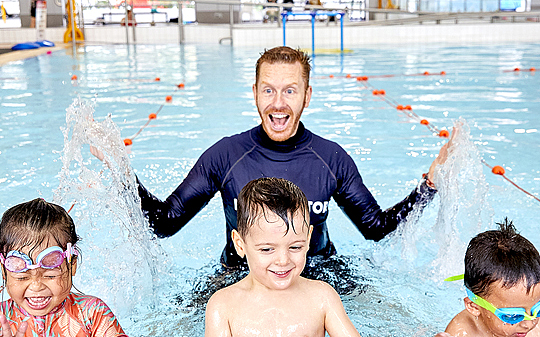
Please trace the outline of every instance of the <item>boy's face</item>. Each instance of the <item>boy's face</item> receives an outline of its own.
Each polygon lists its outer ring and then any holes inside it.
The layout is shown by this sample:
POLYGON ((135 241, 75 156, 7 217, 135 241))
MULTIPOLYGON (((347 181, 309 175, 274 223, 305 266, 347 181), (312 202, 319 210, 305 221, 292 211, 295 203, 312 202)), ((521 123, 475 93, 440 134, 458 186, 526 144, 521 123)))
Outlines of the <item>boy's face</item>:
MULTIPOLYGON (((527 287, 522 283, 510 288, 506 288, 502 287, 501 283, 497 282, 490 286, 490 293, 482 297, 498 308, 524 308, 529 315, 533 306, 540 301, 540 285, 534 285, 527 294, 527 287)), ((467 309, 474 315, 474 312, 477 312, 478 321, 479 328, 485 328, 486 332, 490 332, 497 337, 502 336, 525 337, 529 331, 536 327, 539 319, 529 320, 525 320, 513 325, 505 323, 491 312, 474 304, 470 300, 466 302, 467 309), (469 308, 474 305, 473 312, 469 308)))
POLYGON ((306 227, 304 217, 299 211, 293 216, 294 229, 290 227, 287 233, 285 224, 281 218, 272 212, 266 210, 266 215, 256 219, 245 238, 241 238, 237 231, 233 231, 233 241, 239 255, 246 256, 251 275, 256 283, 270 289, 280 290, 289 288, 299 277, 306 263, 306 255, 308 250, 312 227, 306 227))

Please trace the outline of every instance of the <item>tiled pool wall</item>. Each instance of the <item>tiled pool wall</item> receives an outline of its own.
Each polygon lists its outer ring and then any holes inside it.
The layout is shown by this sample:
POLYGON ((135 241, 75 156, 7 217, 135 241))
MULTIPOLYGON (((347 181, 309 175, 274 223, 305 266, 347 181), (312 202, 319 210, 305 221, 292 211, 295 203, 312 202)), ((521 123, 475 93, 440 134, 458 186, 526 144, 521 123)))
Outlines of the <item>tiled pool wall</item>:
MULTIPOLYGON (((364 45, 438 43, 450 44, 473 43, 540 42, 540 23, 534 22, 516 23, 480 23, 440 24, 373 26, 345 26, 343 33, 344 48, 357 48, 364 45)), ((283 30, 276 25, 253 24, 255 25, 235 25, 232 31, 232 41, 235 46, 269 47, 283 44, 283 30)), ((184 43, 189 44, 230 44, 231 30, 229 25, 211 24, 213 25, 198 24, 183 26, 184 43)), ((180 28, 176 25, 135 27, 135 41, 139 44, 178 44, 180 40, 180 28)), ((86 43, 108 44, 117 43, 126 43, 126 28, 119 26, 92 26, 84 29, 86 43)), ((315 26, 315 48, 340 48, 340 26, 333 23, 327 25, 323 23, 315 26)), ((311 25, 307 23, 295 23, 287 26, 286 33, 286 45, 304 48, 311 48, 311 25)), ((7 28, 0 30, 0 44, 13 44, 36 40, 35 28, 7 28)), ((65 28, 47 28, 45 38, 54 42, 62 42, 65 28)), ((130 44, 134 42, 133 30, 130 26, 128 30, 130 44)))

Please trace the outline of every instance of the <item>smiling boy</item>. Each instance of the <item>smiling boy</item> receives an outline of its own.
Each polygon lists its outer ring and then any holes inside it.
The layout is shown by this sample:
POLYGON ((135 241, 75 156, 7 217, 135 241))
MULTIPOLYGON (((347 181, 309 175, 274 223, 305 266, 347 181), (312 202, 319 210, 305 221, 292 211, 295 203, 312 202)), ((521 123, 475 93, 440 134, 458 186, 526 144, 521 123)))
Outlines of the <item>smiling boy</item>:
POLYGON ((321 281, 313 281, 300 276, 305 264, 312 228, 309 224, 309 209, 306 197, 298 187, 285 179, 271 178, 262 178, 249 182, 241 191, 238 201, 238 230, 233 230, 232 237, 237 253, 242 257, 246 257, 250 273, 240 282, 216 292, 208 302, 206 310, 205 336, 297 336, 324 337, 326 331, 331 336, 360 336, 348 317, 337 293, 332 287, 321 281))
POLYGON ((467 293, 464 301, 465 309, 453 318, 446 329, 446 333, 437 334, 438 337, 454 336, 459 337, 465 336, 508 337, 540 337, 540 330, 537 326, 540 313, 540 255, 532 243, 522 236, 516 233, 511 221, 505 220, 498 230, 487 231, 479 234, 470 241, 465 257, 465 273, 463 277, 467 293))

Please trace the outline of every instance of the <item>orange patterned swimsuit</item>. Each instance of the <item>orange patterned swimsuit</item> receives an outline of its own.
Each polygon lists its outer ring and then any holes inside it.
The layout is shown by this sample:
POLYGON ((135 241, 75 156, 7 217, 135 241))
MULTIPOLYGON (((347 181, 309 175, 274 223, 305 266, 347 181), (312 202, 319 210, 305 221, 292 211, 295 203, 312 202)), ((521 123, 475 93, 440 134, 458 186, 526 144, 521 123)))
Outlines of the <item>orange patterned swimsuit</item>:
POLYGON ((95 337, 128 337, 122 329, 113 313, 105 303, 98 298, 91 296, 70 293, 63 303, 48 314, 44 316, 33 316, 27 313, 21 308, 11 299, 0 303, 0 310, 7 318, 10 324, 13 336, 22 322, 27 321, 29 325, 24 337, 95 337))

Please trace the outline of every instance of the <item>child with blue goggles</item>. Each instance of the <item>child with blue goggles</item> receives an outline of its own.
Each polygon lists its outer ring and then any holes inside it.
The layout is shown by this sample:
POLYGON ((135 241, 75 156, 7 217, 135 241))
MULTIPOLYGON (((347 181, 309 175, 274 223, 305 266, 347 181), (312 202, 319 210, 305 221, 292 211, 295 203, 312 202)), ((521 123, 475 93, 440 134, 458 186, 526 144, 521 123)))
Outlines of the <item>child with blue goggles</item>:
POLYGON ((504 223, 498 224, 500 229, 483 232, 479 234, 470 241, 465 256, 465 274, 446 279, 450 281, 463 279, 466 288, 467 296, 464 300, 465 310, 456 315, 448 325, 444 333, 439 333, 435 337, 485 336, 540 337, 540 330, 537 326, 540 313, 540 255, 532 243, 516 232, 512 222, 505 219, 504 223))

